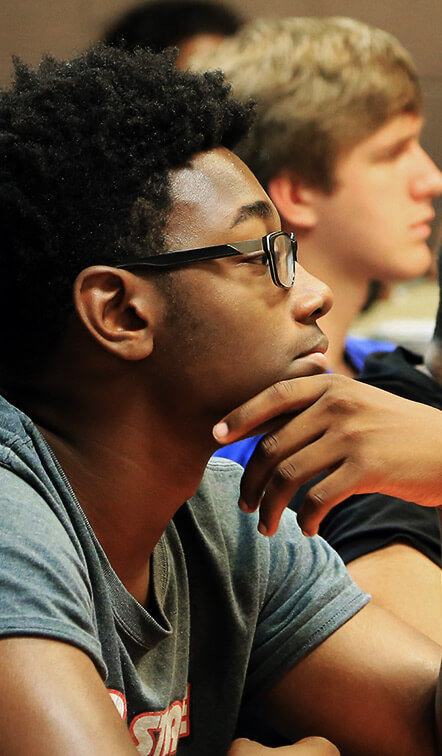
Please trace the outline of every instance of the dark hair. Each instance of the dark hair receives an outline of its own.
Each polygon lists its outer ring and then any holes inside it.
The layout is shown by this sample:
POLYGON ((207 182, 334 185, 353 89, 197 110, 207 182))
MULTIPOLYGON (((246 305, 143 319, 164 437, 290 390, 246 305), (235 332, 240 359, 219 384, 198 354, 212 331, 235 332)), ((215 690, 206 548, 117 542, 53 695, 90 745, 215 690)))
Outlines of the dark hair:
POLYGON ((0 94, 0 218, 2 233, 0 289, 0 370, 13 376, 21 370, 40 367, 59 341, 72 308, 72 285, 80 270, 92 264, 110 264, 123 258, 166 252, 163 231, 170 207, 169 170, 185 165, 196 153, 222 145, 231 148, 247 129, 251 116, 251 106, 232 100, 220 74, 201 75, 176 70, 173 52, 158 54, 140 50, 133 54, 99 45, 65 63, 46 57, 35 71, 15 60, 16 80, 12 88, 0 94))
POLYGON ((242 21, 237 13, 232 9, 224 5, 204 0, 168 0, 144 4, 130 11, 115 23, 105 36, 106 43, 112 45, 124 45, 127 49, 132 50, 139 46, 148 47, 156 52, 171 46, 177 46, 180 42, 198 34, 219 34, 225 36, 229 36, 235 33, 241 25, 242 21))

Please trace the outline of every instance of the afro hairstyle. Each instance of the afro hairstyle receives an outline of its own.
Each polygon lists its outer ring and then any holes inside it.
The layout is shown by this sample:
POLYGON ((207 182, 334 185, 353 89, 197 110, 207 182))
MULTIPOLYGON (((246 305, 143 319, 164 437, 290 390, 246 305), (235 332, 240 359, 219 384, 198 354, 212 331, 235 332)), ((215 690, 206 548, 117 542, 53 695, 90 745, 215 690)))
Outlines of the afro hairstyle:
POLYGON ((175 69, 173 51, 157 54, 142 49, 132 53, 99 44, 66 63, 46 56, 35 70, 15 59, 15 82, 11 88, 0 93, 0 213, 3 238, 0 281, 1 335, 0 377, 13 383, 26 372, 38 372, 59 343, 73 308, 72 288, 79 271, 92 264, 114 264, 130 258, 166 252, 163 231, 171 206, 169 175, 172 169, 185 166, 195 154, 220 146, 232 148, 248 129, 253 109, 234 100, 220 73, 200 75, 175 69))

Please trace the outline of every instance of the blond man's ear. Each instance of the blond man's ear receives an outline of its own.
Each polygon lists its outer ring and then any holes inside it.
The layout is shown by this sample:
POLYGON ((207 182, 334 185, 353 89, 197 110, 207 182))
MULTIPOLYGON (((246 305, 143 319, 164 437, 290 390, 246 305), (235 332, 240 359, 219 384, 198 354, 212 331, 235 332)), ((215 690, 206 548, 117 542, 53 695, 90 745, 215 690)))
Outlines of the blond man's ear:
POLYGON ((289 226, 296 231, 297 229, 306 231, 315 227, 318 220, 315 203, 316 191, 301 182, 291 171, 285 170, 280 172, 274 177, 270 181, 267 188, 267 192, 276 207, 283 222, 284 227, 289 226))

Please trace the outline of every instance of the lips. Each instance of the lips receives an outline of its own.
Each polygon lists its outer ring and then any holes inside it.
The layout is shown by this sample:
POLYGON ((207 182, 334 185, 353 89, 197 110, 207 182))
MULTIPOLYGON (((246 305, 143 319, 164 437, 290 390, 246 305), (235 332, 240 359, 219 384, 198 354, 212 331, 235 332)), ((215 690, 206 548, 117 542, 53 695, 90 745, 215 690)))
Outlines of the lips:
POLYGON ((414 224, 410 227, 410 231, 413 237, 417 240, 421 242, 425 242, 430 237, 432 229, 431 228, 431 222, 434 218, 434 213, 432 215, 421 221, 414 224))
POLYGON ((431 224, 435 217, 435 213, 433 210, 432 212, 420 220, 415 222, 416 223, 411 224, 411 227, 414 228, 423 225, 431 224))
POLYGON ((328 368, 327 359, 325 354, 328 344, 328 339, 323 333, 320 339, 318 339, 308 348, 296 355, 291 362, 285 377, 292 379, 326 372, 328 368))
POLYGON ((327 351, 328 345, 328 337, 322 334, 321 338, 310 348, 301 353, 296 356, 296 359, 304 358, 310 355, 318 353, 323 354, 327 351))

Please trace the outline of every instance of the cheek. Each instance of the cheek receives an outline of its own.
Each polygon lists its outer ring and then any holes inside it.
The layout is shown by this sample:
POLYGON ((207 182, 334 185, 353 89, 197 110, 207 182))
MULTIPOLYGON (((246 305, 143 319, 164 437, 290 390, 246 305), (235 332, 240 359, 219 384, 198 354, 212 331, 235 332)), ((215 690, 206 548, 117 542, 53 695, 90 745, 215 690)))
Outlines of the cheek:
POLYGON ((360 187, 355 186, 353 191, 345 190, 327 209, 327 214, 323 227, 323 232, 330 241, 335 243, 337 254, 343 254, 346 250, 354 254, 366 250, 370 252, 382 248, 385 242, 389 242, 395 234, 397 229, 400 225, 404 227, 403 219, 399 220, 403 215, 402 209, 396 200, 387 194, 383 196, 376 195, 375 189, 368 189, 365 184, 360 187))
POLYGON ((167 299, 167 307, 161 337, 158 341, 163 369, 174 377, 189 394, 198 395, 210 403, 216 395, 232 408, 261 389, 280 379, 294 356, 294 325, 289 299, 284 291, 274 286, 270 280, 254 275, 254 271, 245 267, 222 270, 219 275, 213 265, 210 270, 198 269, 177 272, 167 299))
POLYGON ((181 310, 173 328, 173 339, 168 338, 170 353, 165 356, 174 385, 179 384, 181 393, 189 405, 195 405, 198 411, 203 410, 221 416, 281 378, 293 356, 293 338, 289 347, 289 323, 285 331, 281 326, 281 312, 266 311, 266 318, 263 308, 247 308, 238 301, 218 301, 216 295, 209 306, 202 307, 197 315, 186 308, 181 310))

